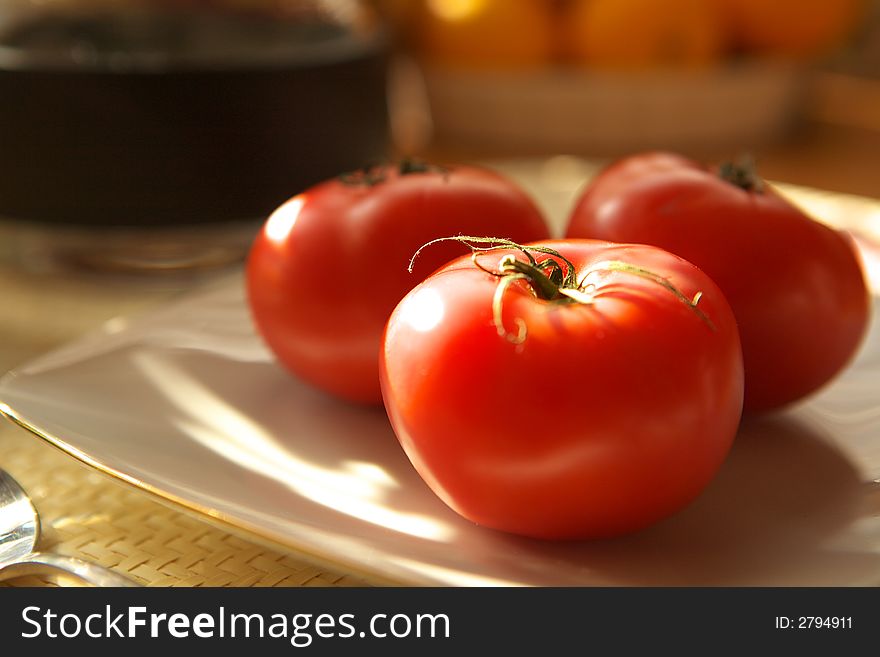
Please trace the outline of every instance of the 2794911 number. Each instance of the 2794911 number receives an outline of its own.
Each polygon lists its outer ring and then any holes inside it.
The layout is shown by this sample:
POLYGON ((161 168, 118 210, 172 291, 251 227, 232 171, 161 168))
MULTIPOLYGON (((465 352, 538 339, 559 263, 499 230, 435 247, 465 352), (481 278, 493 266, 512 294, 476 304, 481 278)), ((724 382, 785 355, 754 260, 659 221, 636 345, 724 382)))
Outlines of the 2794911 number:
POLYGON ((775 625, 776 629, 852 629, 852 617, 816 616, 802 616, 796 617, 777 616, 775 620, 775 625))

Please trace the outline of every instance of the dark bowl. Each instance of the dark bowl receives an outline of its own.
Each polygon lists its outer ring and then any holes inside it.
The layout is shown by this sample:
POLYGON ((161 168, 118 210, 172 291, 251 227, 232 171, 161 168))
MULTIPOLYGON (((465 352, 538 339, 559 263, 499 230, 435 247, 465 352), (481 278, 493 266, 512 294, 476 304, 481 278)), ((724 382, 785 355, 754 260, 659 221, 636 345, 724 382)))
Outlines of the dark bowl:
POLYGON ((250 220, 264 217, 280 203, 313 183, 385 157, 388 147, 385 40, 381 28, 357 31, 321 20, 175 13, 90 13, 36 15, 0 31, 0 218, 89 225, 171 225, 250 220))

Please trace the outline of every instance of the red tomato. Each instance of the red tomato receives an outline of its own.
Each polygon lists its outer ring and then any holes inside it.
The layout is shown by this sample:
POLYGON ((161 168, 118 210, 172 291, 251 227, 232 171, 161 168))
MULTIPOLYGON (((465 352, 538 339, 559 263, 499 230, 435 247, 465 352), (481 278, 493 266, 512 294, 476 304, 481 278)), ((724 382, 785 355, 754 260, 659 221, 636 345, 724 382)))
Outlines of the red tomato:
POLYGON ((723 179, 718 172, 672 154, 651 153, 624 159, 605 170, 585 189, 571 216, 566 236, 644 243, 667 249, 702 268, 722 289, 734 310, 740 330, 746 374, 745 409, 754 411, 771 410, 799 399, 816 390, 840 371, 853 356, 866 330, 870 300, 858 257, 850 237, 815 221, 745 169, 728 166, 733 182, 723 179))
POLYGON ((434 238, 463 231, 502 236, 524 241, 544 238, 548 234, 544 220, 532 201, 514 183, 488 170, 462 166, 450 170, 404 164, 399 167, 383 166, 324 182, 291 199, 272 214, 257 237, 248 258, 246 277, 249 302, 257 329, 280 362, 299 377, 335 395, 357 402, 381 404, 377 360, 381 336, 386 320, 398 301, 425 276, 461 252, 450 245, 426 255, 411 275, 406 269, 410 259, 419 246, 434 238))
MULTIPOLYGON (((469 256, 456 260, 427 279, 406 296, 390 316, 379 361, 386 409, 405 452, 431 489, 450 507, 469 520, 488 527, 538 538, 581 538, 611 536, 642 528, 680 509, 697 496, 714 475, 728 452, 740 419, 743 392, 741 351, 733 314, 717 286, 693 265, 658 248, 581 240, 542 242, 527 246, 541 263, 565 263, 561 257, 538 253, 535 246, 551 247, 569 260, 544 287, 506 275, 503 280, 475 266, 469 256), (577 301, 552 290, 561 283, 581 290, 577 301), (702 292, 696 307, 690 300, 702 292)), ((520 251, 484 252, 477 261, 484 268, 517 272, 504 256, 527 260, 520 251)))

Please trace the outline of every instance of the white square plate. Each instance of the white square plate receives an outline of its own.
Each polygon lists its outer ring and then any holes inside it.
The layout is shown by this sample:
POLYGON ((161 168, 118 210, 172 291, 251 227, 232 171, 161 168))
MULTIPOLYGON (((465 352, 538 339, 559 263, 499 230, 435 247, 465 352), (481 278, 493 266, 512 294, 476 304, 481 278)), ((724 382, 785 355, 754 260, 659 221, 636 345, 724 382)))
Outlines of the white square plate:
POLYGON ((593 542, 555 543, 515 538, 470 524, 445 507, 414 472, 398 444, 382 409, 367 409, 338 402, 302 384, 280 369, 253 331, 239 275, 140 318, 112 320, 99 331, 11 373, 0 382, 0 411, 80 460, 168 500, 316 560, 352 570, 382 583, 457 585, 880 585, 880 326, 875 323, 857 360, 831 386, 786 413, 745 423, 719 476, 695 503, 674 517, 634 536, 593 542))

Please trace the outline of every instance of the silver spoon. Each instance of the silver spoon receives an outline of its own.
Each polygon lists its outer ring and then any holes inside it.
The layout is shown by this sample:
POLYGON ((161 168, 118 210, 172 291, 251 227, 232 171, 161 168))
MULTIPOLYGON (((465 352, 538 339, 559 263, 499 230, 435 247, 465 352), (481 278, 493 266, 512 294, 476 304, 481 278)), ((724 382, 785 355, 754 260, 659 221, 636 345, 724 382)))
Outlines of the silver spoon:
POLYGON ((40 531, 40 523, 37 511, 26 492, 10 474, 0 468, 0 581, 31 574, 39 574, 53 570, 74 576, 91 585, 109 587, 128 587, 139 586, 135 582, 101 566, 72 557, 35 551, 40 531))

